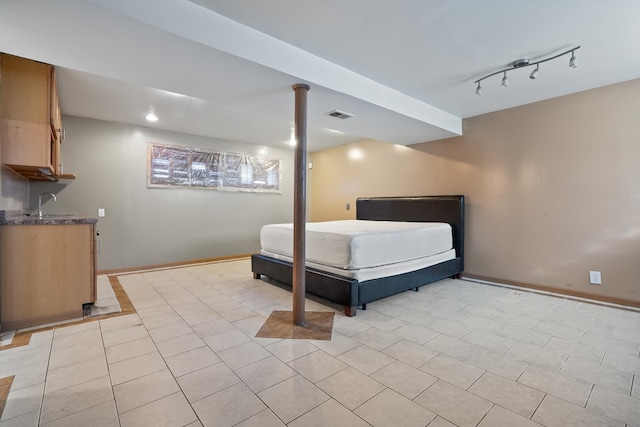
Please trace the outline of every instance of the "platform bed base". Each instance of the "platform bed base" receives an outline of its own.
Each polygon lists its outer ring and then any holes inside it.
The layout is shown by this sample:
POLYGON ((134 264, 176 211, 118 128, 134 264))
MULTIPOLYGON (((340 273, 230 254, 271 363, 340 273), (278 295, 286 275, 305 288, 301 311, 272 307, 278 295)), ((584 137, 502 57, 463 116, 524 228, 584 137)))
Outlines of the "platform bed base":
MULTIPOLYGON (((425 268, 402 274, 359 282, 353 279, 325 272, 311 268, 306 268, 305 281, 306 293, 320 297, 344 306, 345 315, 351 317, 356 315, 357 306, 363 306, 366 310, 366 304, 374 301, 412 289, 417 291, 419 287, 446 278, 457 278, 462 270, 462 262, 460 257, 425 268)), ((251 256, 253 277, 257 279, 263 276, 281 283, 291 290, 292 282, 293 268, 290 262, 279 260, 260 254, 256 254, 251 256)))
MULTIPOLYGON (((402 274, 360 282, 356 280, 310 268, 306 268, 305 285, 307 294, 315 295, 335 303, 343 305, 346 316, 355 316, 358 305, 365 308, 366 304, 410 289, 417 289, 421 286, 449 277, 458 277, 464 269, 464 224, 465 220, 464 195, 442 195, 438 196, 390 197, 357 198, 356 203, 356 220, 373 220, 419 222, 442 222, 450 224, 452 228, 453 246, 456 252, 456 258, 426 268, 402 274)), ((292 288, 292 263, 255 253, 252 257, 252 270, 256 279, 263 275, 292 288)))

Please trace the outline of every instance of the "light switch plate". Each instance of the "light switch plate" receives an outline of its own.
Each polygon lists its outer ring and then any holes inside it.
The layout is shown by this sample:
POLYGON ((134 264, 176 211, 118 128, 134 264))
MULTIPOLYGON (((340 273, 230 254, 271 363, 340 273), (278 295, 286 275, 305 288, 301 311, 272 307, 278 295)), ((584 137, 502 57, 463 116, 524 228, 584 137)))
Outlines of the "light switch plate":
POLYGON ((98 211, 98 217, 105 217, 105 209, 103 208, 99 208, 98 211))
POLYGON ((601 272, 599 271, 590 271, 589 274, 590 280, 590 284, 599 285, 601 284, 601 272))

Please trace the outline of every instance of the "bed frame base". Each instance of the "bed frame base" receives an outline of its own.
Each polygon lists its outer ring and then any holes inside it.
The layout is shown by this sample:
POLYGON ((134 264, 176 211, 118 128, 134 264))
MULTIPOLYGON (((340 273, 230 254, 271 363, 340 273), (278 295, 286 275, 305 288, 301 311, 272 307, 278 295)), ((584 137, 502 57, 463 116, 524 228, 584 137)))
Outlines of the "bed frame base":
MULTIPOLYGON (((357 307, 361 305, 364 310, 367 303, 411 289, 418 291, 419 287, 448 277, 459 278, 464 268, 464 245, 465 202, 463 195, 436 196, 358 198, 356 202, 356 220, 375 220, 421 222, 448 222, 452 228, 453 245, 457 258, 428 267, 407 273, 360 282, 356 280, 307 267, 305 278, 306 292, 344 306, 346 316, 355 316, 357 307)), ((262 275, 279 282, 290 288, 292 284, 292 263, 255 253, 252 257, 252 267, 253 277, 257 279, 262 275)))
MULTIPOLYGON (((366 304, 407 290, 416 290, 421 286, 446 278, 454 277, 459 273, 461 264, 460 257, 425 268, 402 274, 359 282, 354 279, 336 275, 308 267, 306 268, 305 285, 307 294, 315 295, 344 306, 345 315, 351 317, 356 315, 357 306, 363 306, 362 310, 366 309, 366 304)), ((258 279, 263 275, 282 284, 291 290, 293 268, 290 262, 279 260, 260 254, 255 254, 251 256, 253 277, 258 279)))

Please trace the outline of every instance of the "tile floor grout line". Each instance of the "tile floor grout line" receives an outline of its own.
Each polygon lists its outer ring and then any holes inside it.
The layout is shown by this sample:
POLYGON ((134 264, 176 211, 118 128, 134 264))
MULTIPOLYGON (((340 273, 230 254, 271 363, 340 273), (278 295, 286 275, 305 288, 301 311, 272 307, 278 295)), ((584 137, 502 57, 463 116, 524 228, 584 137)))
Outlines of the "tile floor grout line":
POLYGON ((51 337, 51 342, 49 346, 49 355, 47 359, 46 372, 43 384, 43 393, 40 399, 40 408, 38 416, 38 420, 37 425, 39 426, 41 422, 44 408, 44 401, 46 393, 46 387, 47 381, 49 374, 49 369, 51 358, 53 351, 53 346, 55 338, 55 326, 51 331, 52 339, 51 337))
MULTIPOLYGON (((334 399, 327 394, 327 396, 329 396, 329 399, 326 400, 309 409, 305 412, 296 417, 285 424, 288 424, 293 423, 294 421, 298 419, 317 408, 318 407, 331 400, 334 399)), ((338 404, 340 403, 336 401, 338 404)))
POLYGON ((571 354, 568 354, 563 360, 563 361, 560 366, 557 370, 556 372, 559 373, 561 373, 563 368, 567 365, 566 364, 571 356, 571 354))
MULTIPOLYGON (((476 394, 477 393, 470 392, 469 389, 474 385, 483 377, 490 371, 483 369, 484 371, 481 375, 472 382, 467 388, 463 390, 473 394, 474 395, 483 399, 487 400, 489 400, 485 398, 476 394)), ((463 388, 457 386, 453 384, 450 384, 461 389, 463 388)), ((499 374, 495 374, 493 375, 497 375, 499 374)), ((505 377, 500 376, 503 378, 505 377)), ((483 368, 478 368, 481 369, 483 368)))
POLYGON ((592 394, 595 389, 596 384, 592 384, 588 395, 583 407, 586 409, 592 394))
MULTIPOLYGON (((380 384, 385 387, 384 388, 370 397, 368 398, 359 405, 352 410, 349 410, 354 413, 355 413, 356 410, 361 407, 374 398, 382 393, 387 390, 389 390, 396 391, 381 383, 380 384)), ((373 380, 377 382, 377 381, 373 379, 373 380)), ((338 400, 336 399, 334 398, 334 400, 338 400)), ((369 378, 371 377, 366 376, 369 378)), ((362 373, 359 371, 358 371, 358 372, 362 373)))
POLYGON ((477 423, 476 426, 480 425, 482 422, 493 409, 497 406, 499 406, 495 403, 491 402, 492 404, 491 408, 485 413, 477 423))
MULTIPOLYGON (((104 341, 104 334, 102 328, 102 324, 99 320, 99 327, 101 338, 101 340, 104 352, 105 361, 107 368, 107 373, 109 377, 109 381, 110 385, 112 398, 113 398, 114 406, 116 409, 116 414, 119 414, 118 409, 117 402, 115 396, 114 388, 113 383, 111 377, 111 371, 109 363, 107 357, 107 347, 104 341)), ((119 420, 119 415, 118 418, 119 420)))
MULTIPOLYGON (((515 382, 518 383, 519 383, 519 380, 529 368, 531 366, 535 364, 528 362, 527 366, 520 374, 516 379, 515 382)), ((522 384, 521 382, 520 384, 522 384)), ((541 389, 540 391, 542 391, 541 389)))
POLYGON ((605 349, 602 353, 602 354, 598 362, 599 365, 604 366, 603 363, 606 356, 609 350, 607 349, 605 349))
POLYGON ((533 419, 536 413, 542 404, 545 399, 549 396, 549 393, 544 393, 543 391, 544 394, 542 398, 534 410, 529 418, 531 421, 535 422, 533 419))

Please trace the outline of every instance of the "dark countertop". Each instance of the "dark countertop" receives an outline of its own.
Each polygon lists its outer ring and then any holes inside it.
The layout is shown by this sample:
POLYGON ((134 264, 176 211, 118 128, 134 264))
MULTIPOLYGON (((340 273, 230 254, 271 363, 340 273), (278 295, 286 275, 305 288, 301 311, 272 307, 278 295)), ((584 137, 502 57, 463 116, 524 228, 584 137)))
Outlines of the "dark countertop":
POLYGON ((96 224, 98 220, 95 218, 90 218, 86 216, 74 214, 64 215, 59 214, 43 215, 41 219, 36 215, 28 215, 23 211, 8 211, 0 210, 0 225, 62 225, 85 224, 96 224))

